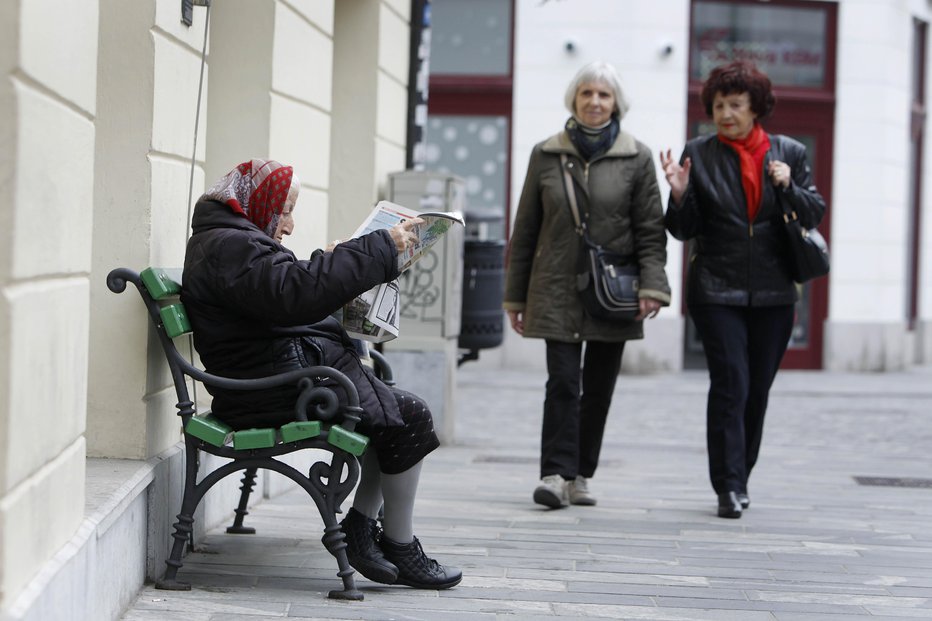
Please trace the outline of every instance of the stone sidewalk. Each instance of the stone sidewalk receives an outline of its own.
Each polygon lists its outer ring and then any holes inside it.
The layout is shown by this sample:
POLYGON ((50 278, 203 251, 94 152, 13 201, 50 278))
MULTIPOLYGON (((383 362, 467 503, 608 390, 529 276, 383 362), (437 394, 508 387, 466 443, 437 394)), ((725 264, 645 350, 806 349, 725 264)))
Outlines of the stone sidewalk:
POLYGON ((263 503, 246 518, 260 533, 252 537, 211 532, 202 551, 189 555, 179 576, 193 583, 192 592, 165 592, 147 586, 124 617, 125 621, 180 619, 191 621, 318 620, 528 621, 582 619, 845 621, 852 619, 932 619, 932 367, 888 374, 781 373, 773 390, 761 457, 750 484, 751 507, 740 520, 718 519, 707 477, 704 432, 705 373, 620 377, 607 428, 600 469, 591 484, 599 505, 548 511, 530 502, 536 478, 543 376, 540 372, 505 371, 466 364, 459 371, 457 445, 442 448, 427 458, 417 503, 416 531, 428 553, 465 571, 461 585, 442 593, 379 585, 356 576, 366 601, 349 603, 326 599, 327 590, 339 587, 335 562, 321 545, 322 523, 303 492, 296 491, 263 503))

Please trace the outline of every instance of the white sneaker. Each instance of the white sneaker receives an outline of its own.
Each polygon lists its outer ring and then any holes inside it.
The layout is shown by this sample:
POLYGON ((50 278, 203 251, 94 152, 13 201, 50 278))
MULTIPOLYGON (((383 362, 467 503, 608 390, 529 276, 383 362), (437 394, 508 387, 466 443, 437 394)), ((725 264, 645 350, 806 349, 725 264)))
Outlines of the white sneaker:
POLYGON ((539 486, 534 490, 533 497, 534 502, 554 509, 563 507, 568 505, 569 501, 567 490, 567 481, 559 474, 544 476, 539 486))
POLYGON ((588 479, 582 476, 577 476, 576 479, 567 483, 568 495, 570 503, 574 505, 592 506, 597 504, 597 500, 590 492, 588 488, 588 479))

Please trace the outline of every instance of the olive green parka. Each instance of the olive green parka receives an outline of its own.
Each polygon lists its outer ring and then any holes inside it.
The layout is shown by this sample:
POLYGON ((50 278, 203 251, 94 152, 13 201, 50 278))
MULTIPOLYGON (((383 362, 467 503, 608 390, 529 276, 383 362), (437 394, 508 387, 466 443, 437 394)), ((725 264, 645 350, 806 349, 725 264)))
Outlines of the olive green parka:
POLYGON ((670 290, 664 268, 666 260, 666 238, 660 194, 651 150, 622 129, 610 150, 587 163, 582 160, 565 130, 536 145, 532 151, 509 246, 504 299, 504 310, 523 311, 524 336, 565 342, 596 341, 616 342, 643 338, 642 321, 606 321, 593 318, 585 313, 576 290, 576 277, 581 241, 566 197, 560 154, 567 154, 567 168, 575 183, 580 211, 588 214, 588 232, 593 242, 622 255, 636 256, 640 269, 640 298, 653 298, 666 307, 670 302, 670 290))

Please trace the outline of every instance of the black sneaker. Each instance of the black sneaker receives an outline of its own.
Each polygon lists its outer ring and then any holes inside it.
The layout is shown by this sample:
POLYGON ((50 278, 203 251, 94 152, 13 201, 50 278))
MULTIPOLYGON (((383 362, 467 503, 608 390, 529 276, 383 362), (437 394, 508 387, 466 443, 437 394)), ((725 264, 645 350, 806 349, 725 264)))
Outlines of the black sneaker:
POLYGON ((368 517, 354 509, 350 508, 345 519, 340 524, 345 537, 346 549, 349 564, 362 575, 372 581, 387 584, 394 584, 399 573, 398 567, 386 559, 379 545, 381 530, 376 520, 368 517))
POLYGON ((460 583, 462 579, 462 573, 460 569, 453 567, 445 567, 432 558, 427 558, 416 536, 411 543, 403 544, 395 542, 383 535, 381 539, 381 546, 386 558, 397 566, 398 574, 395 583, 421 589, 443 589, 450 588, 460 583))

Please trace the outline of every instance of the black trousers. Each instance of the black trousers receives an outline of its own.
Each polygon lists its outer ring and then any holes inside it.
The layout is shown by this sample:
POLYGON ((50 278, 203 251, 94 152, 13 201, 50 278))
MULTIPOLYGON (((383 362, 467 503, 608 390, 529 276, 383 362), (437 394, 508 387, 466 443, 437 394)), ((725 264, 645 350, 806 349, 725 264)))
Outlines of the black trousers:
POLYGON ((719 494, 730 491, 747 492, 748 477, 758 459, 769 392, 790 339, 794 316, 794 305, 763 307, 712 305, 692 305, 689 309, 702 341, 708 366, 710 381, 707 405, 707 442, 710 477, 713 489, 719 494))
POLYGON ((583 343, 570 343, 546 340, 546 353, 548 376, 544 400, 540 467, 541 477, 556 474, 572 480, 578 475, 592 478, 598 464, 605 424, 623 354, 624 342, 611 343, 591 341, 585 342, 585 352, 583 360, 583 343))

